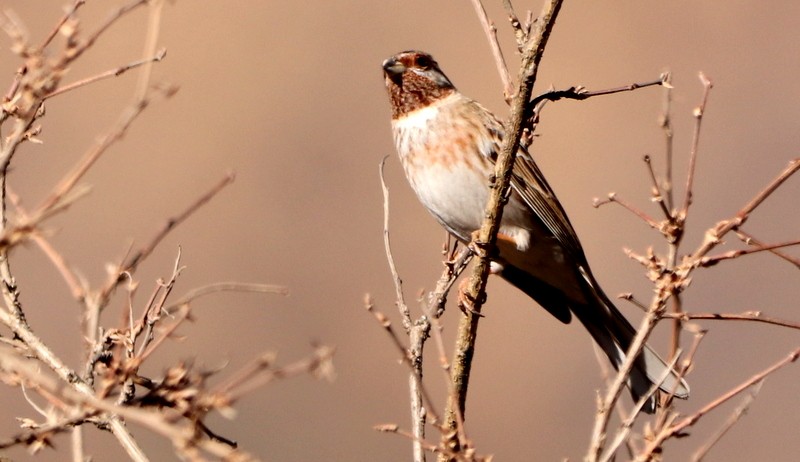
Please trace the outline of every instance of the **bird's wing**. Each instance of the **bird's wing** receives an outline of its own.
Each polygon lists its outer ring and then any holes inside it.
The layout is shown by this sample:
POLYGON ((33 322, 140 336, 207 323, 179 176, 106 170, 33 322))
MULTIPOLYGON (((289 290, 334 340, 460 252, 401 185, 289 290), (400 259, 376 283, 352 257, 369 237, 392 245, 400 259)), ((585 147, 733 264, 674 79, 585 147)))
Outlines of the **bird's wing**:
POLYGON ((516 158, 512 174, 511 185, 514 191, 520 196, 558 241, 573 260, 580 265, 586 265, 586 258, 576 233, 569 220, 565 211, 537 165, 527 151, 521 148, 516 158))
MULTIPOLYGON (((587 260, 576 233, 569 220, 567 215, 544 176, 526 149, 520 147, 513 168, 511 182, 512 191, 517 193, 536 216, 556 239, 570 258, 579 265, 588 268, 587 260)), ((505 137, 505 128, 500 120, 495 117, 492 113, 478 104, 475 105, 487 113, 490 121, 487 126, 493 141, 484 154, 495 162, 502 148, 503 141, 505 137)))

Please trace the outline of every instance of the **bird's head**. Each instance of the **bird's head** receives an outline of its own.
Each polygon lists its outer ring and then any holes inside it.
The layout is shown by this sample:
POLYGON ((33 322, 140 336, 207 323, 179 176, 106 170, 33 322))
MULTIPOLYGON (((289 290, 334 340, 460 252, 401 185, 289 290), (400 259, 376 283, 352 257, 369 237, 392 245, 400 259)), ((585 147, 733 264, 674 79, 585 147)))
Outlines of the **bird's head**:
POLYGON ((437 100, 446 97, 455 91, 455 87, 441 70, 431 55, 418 51, 404 51, 385 60, 382 66, 385 79, 385 84, 390 96, 394 119, 416 110, 425 107, 437 100))

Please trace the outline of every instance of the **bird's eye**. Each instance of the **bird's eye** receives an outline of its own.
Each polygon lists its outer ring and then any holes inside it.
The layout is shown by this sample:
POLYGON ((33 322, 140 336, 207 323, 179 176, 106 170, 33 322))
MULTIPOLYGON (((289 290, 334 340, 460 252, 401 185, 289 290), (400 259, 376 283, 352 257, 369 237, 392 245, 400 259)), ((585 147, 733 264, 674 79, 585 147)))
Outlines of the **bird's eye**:
POLYGON ((416 65, 421 68, 426 69, 432 67, 433 63, 432 59, 430 57, 423 55, 421 55, 417 57, 416 61, 416 65))

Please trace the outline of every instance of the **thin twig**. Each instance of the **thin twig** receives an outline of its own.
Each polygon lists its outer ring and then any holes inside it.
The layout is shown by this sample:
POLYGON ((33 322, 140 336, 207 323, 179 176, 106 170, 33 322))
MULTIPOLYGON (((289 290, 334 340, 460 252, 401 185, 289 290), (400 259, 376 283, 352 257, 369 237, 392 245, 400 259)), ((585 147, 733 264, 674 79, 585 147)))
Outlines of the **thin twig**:
MULTIPOLYGON (((137 8, 148 4, 151 0, 134 0, 111 12, 104 22, 80 44, 73 49, 70 53, 66 53, 59 66, 66 67, 67 64, 74 61, 78 58, 98 40, 102 34, 106 32, 113 24, 129 13, 137 8)), ((152 24, 152 22, 147 25, 151 29, 159 24, 152 24)))
MULTIPOLYGON (((750 234, 746 232, 741 229, 736 229, 735 233, 745 244, 754 246, 763 247, 765 246, 765 244, 750 234)), ((792 264, 800 270, 800 258, 796 258, 787 254, 776 249, 769 249, 770 252, 792 264)))
MULTIPOLYGON (((68 386, 66 387, 53 377, 42 373, 30 364, 12 354, 6 355, 0 354, 0 369, 13 371, 42 390, 57 396, 69 403, 81 408, 114 416, 120 416, 129 422, 138 424, 171 441, 176 450, 180 452, 183 448, 196 447, 222 458, 231 458, 235 456, 237 461, 252 461, 256 460, 253 456, 213 440, 198 439, 196 433, 194 424, 184 419, 174 410, 167 408, 149 410, 130 406, 120 406, 108 400, 98 398, 92 393, 86 393, 68 386)), ((116 429, 118 418, 113 418, 109 422, 115 434, 122 431, 131 438, 123 442, 134 446, 125 448, 131 458, 135 461, 140 462, 149 460, 140 449, 124 425, 116 429)))
MULTIPOLYGON (((448 393, 447 396, 452 396, 454 384, 451 379, 452 373, 452 368, 445 350, 444 341, 442 334, 443 328, 440 321, 440 318, 434 315, 430 315, 431 325, 431 336, 434 340, 438 354, 444 382, 448 393)), ((466 432, 464 424, 464 419, 459 409, 456 409, 456 413, 455 417, 456 425, 455 436, 459 442, 457 446, 463 449, 469 447, 471 444, 466 432)), ((444 427, 440 426, 440 430, 444 427)))
POLYGON ((637 461, 647 461, 652 460, 653 456, 667 439, 682 433, 687 428, 693 425, 704 416, 721 405, 754 385, 763 381, 766 377, 780 369, 796 361, 800 356, 800 349, 796 349, 786 357, 727 392, 705 406, 693 414, 667 427, 656 435, 648 444, 645 450, 638 456, 637 461))
POLYGON ((648 311, 641 323, 625 354, 625 359, 619 366, 615 377, 605 394, 599 401, 591 438, 590 448, 585 460, 591 462, 595 462, 599 460, 605 447, 607 427, 611 416, 611 412, 620 396, 624 387, 628 380, 635 363, 646 343, 649 336, 658 320, 659 305, 653 305, 648 311))
POLYGON ((689 164, 686 183, 684 203, 679 216, 685 218, 692 201, 694 176, 696 168, 696 164, 702 120, 705 113, 706 105, 710 91, 713 86, 712 82, 706 77, 704 73, 700 72, 699 76, 704 88, 701 102, 699 106, 695 108, 693 114, 695 118, 695 125, 691 147, 689 164))
MULTIPOLYGON (((31 232, 30 238, 42 251, 50 260, 54 266, 59 272, 69 288, 72 295, 77 301, 82 301, 86 294, 86 289, 75 272, 70 267, 66 260, 41 233, 42 232, 31 232)), ((7 194, 9 199, 15 208, 22 221, 32 223, 34 222, 22 205, 19 197, 8 187, 7 194)))
POLYGON ((85 4, 85 0, 76 0, 67 10, 60 20, 59 20, 54 28, 50 32, 43 42, 39 47, 40 51, 41 50, 45 49, 52 41, 58 33, 61 28, 66 22, 72 18, 79 8, 85 4))
POLYGON ((144 99, 149 91, 150 81, 152 77, 152 69, 153 63, 162 59, 166 52, 164 50, 156 52, 158 39, 161 29, 161 21, 165 0, 148 0, 149 12, 148 23, 148 27, 142 54, 142 61, 144 65, 144 70, 139 76, 136 89, 134 93, 134 100, 140 100, 144 99), (149 59, 154 56, 156 59, 149 59))
POLYGON ((622 421, 614 439, 606 448, 603 456, 599 458, 600 461, 607 462, 614 460, 616 451, 623 442, 629 441, 629 436, 636 418, 641 412, 647 402, 653 395, 657 393, 662 383, 668 378, 676 364, 679 356, 677 354, 668 365, 668 367, 663 371, 661 376, 651 386, 647 393, 641 396, 639 400, 634 404, 633 409, 629 412, 627 417, 622 421))
POLYGON ((750 392, 744 399, 740 405, 736 408, 729 418, 718 430, 712 438, 695 452, 692 456, 692 462, 700 462, 707 454, 733 426, 738 423, 747 412, 759 393, 764 382, 762 381, 755 384, 750 392))
POLYGON ((719 255, 707 256, 701 257, 697 264, 702 267, 707 267, 715 265, 721 261, 733 259, 746 255, 766 251, 772 251, 783 248, 800 245, 800 239, 780 243, 770 244, 764 244, 757 247, 753 247, 745 249, 732 250, 719 255))
MULTIPOLYGON (((92 147, 67 175, 60 181, 58 185, 51 193, 36 209, 42 211, 50 209, 62 199, 77 183, 103 154, 114 144, 122 139, 131 125, 148 106, 151 98, 147 97, 129 106, 122 114, 116 125, 92 147)), ((161 94, 167 98, 173 94, 169 90, 161 94)))
MULTIPOLYGON (((408 365, 412 372, 417 375, 417 370, 410 352, 392 326, 390 319, 383 313, 375 308, 370 297, 367 295, 364 300, 366 310, 373 315, 376 320, 389 336, 396 348, 400 353, 403 362, 408 365)), ((426 411, 434 421, 441 421, 435 411, 435 404, 428 393, 419 375, 417 388, 418 387, 423 398, 428 407, 426 411)))
POLYGON ((62 94, 107 78, 116 77, 123 74, 128 71, 149 63, 162 61, 166 55, 166 49, 162 49, 155 55, 145 59, 137 60, 121 66, 81 80, 62 86, 43 97, 44 100, 49 99, 62 94))
POLYGON ((760 311, 752 311, 741 313, 695 313, 691 312, 671 313, 665 313, 661 316, 668 318, 685 320, 711 320, 746 321, 757 322, 795 329, 800 329, 800 322, 792 321, 770 317, 764 317, 760 311))
POLYGON ((503 87, 504 97, 507 103, 510 102, 513 96, 514 86, 501 48, 497 38, 497 29, 489 18, 486 12, 481 0, 471 0, 471 3, 485 33, 490 46, 503 87))
POLYGON ((192 289, 181 297, 176 301, 165 307, 166 312, 167 311, 192 302, 197 299, 213 293, 226 292, 242 292, 265 293, 285 296, 289 295, 289 291, 287 287, 269 284, 253 283, 231 282, 217 282, 192 289))
MULTIPOLYGON (((88 398, 94 396, 94 390, 87 384, 40 340, 29 328, 10 312, 5 310, 0 310, 0 322, 10 328, 14 333, 26 346, 30 353, 56 373, 61 381, 70 386, 57 385, 58 395, 65 393, 72 393, 71 390, 88 398)), ((148 459, 120 419, 113 415, 109 419, 109 424, 114 434, 134 461, 144 461, 148 459)))
MULTIPOLYGON (((271 368, 271 362, 264 362, 256 361, 244 369, 250 372, 244 375, 246 379, 233 382, 229 381, 226 385, 226 392, 224 396, 225 403, 233 403, 257 389, 276 380, 294 377, 303 374, 309 374, 319 379, 332 380, 334 376, 332 361, 335 351, 334 347, 318 345, 312 354, 305 358, 277 368, 271 368)), ((220 395, 219 390, 215 388, 210 391, 210 395, 220 395)))
POLYGON ((672 218, 671 213, 665 201, 664 195, 662 192, 653 167, 651 159, 649 155, 646 155, 642 158, 646 165, 652 184, 653 189, 652 200, 658 204, 664 216, 668 220, 672 218))
POLYGON ((671 119, 671 105, 672 97, 671 72, 665 72, 664 96, 662 106, 662 112, 659 118, 659 125, 664 133, 665 145, 665 172, 662 185, 667 208, 670 212, 668 215, 672 216, 672 211, 674 207, 673 182, 673 142, 674 134, 671 119))
POLYGON ((601 200, 595 198, 592 203, 593 207, 597 208, 610 203, 616 203, 638 217, 650 227, 657 230, 661 230, 663 227, 662 223, 658 222, 643 211, 634 206, 630 203, 622 199, 620 199, 616 193, 612 192, 607 194, 607 199, 601 200))
POLYGON ((169 280, 165 283, 159 279, 157 282, 158 288, 156 293, 160 293, 158 299, 155 303, 149 303, 143 314, 142 323, 145 329, 141 344, 140 344, 137 356, 141 356, 153 339, 153 331, 156 325, 165 313, 163 309, 168 298, 178 278, 185 267, 181 265, 181 249, 179 245, 172 274, 169 280))
POLYGON ((576 87, 571 87, 565 90, 552 90, 537 96, 532 100, 532 104, 535 105, 543 101, 557 101, 561 99, 584 100, 597 96, 609 95, 624 92, 633 91, 642 88, 653 86, 659 86, 664 85, 664 75, 658 79, 640 83, 634 83, 627 85, 613 88, 594 91, 589 91, 580 86, 576 87))
POLYGON ((81 423, 96 411, 84 411, 72 417, 59 419, 58 421, 35 427, 30 430, 22 432, 9 438, 0 441, 0 450, 8 449, 15 446, 22 445, 30 446, 36 442, 49 440, 49 438, 58 434, 74 430, 81 423))
POLYGON ((468 246, 463 246, 459 252, 452 260, 445 261, 445 268, 433 291, 429 295, 428 313, 433 317, 438 319, 444 312, 447 296, 449 292, 460 275, 467 267, 469 263, 475 255, 468 246))
POLYGON ((423 360, 424 346, 430 332, 431 325, 427 317, 423 316, 414 323, 409 332, 409 347, 408 351, 413 369, 409 376, 409 388, 412 431, 415 437, 412 443, 413 457, 413 462, 426 462, 425 451, 421 443, 425 438, 425 430, 427 418, 427 412, 423 396, 424 388, 422 384, 423 372, 423 360))
POLYGON ((396 303, 401 315, 403 327, 410 333, 412 322, 409 309, 405 301, 402 286, 402 281, 397 270, 391 249, 389 227, 389 191, 385 182, 384 173, 385 162, 388 156, 385 156, 379 164, 379 173, 383 197, 383 208, 384 212, 383 231, 384 248, 393 279, 396 295, 396 303))
POLYGON ((196 212, 200 208, 207 203, 223 189, 234 181, 235 177, 234 172, 229 172, 205 193, 192 202, 189 206, 176 216, 169 218, 166 222, 146 244, 139 250, 129 257, 121 266, 118 272, 106 286, 100 291, 99 300, 106 300, 117 286, 124 279, 123 273, 134 272, 140 263, 149 256, 162 240, 175 228, 196 212))
POLYGON ((800 169, 800 158, 791 161, 783 171, 778 174, 776 178, 759 192, 732 217, 720 222, 713 228, 707 231, 704 242, 692 254, 690 260, 696 260, 704 256, 721 242, 721 238, 729 232, 738 228, 746 222, 752 212, 762 203, 779 187, 795 173, 800 169))

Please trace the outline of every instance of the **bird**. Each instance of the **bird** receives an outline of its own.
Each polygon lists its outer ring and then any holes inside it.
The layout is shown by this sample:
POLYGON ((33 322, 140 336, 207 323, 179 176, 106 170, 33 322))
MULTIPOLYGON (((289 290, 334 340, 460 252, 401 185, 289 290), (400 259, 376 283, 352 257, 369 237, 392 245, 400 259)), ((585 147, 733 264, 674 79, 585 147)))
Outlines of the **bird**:
MULTIPOLYGON (((481 227, 489 194, 489 182, 505 136, 505 127, 497 117, 481 104, 459 92, 431 55, 422 51, 411 50, 398 53, 382 61, 383 75, 391 106, 391 127, 396 150, 408 181, 422 204, 449 233, 464 243, 470 243, 474 233, 481 227)), ((583 325, 616 369, 621 366, 636 331, 603 291, 592 273, 580 241, 563 207, 527 149, 519 147, 513 168, 510 191, 502 216, 490 271, 521 290, 561 322, 569 323, 573 316, 583 325)), ((646 345, 635 360, 627 385, 635 403, 648 394, 653 384, 658 383, 659 390, 648 397, 642 408, 647 413, 654 413, 659 402, 658 395, 663 392, 682 399, 689 397, 689 386, 650 346, 646 345)))

